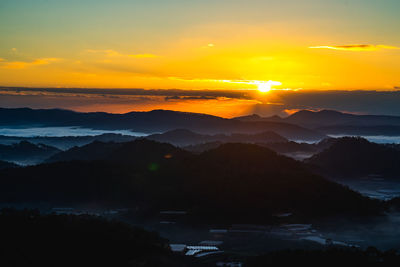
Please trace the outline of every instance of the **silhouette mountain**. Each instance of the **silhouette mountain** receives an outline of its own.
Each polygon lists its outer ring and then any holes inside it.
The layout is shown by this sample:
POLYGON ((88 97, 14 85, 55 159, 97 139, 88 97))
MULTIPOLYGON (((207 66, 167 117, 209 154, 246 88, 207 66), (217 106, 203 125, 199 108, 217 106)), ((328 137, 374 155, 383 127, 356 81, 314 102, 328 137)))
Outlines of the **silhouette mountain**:
POLYGON ((0 136, 0 143, 9 145, 20 142, 24 141, 29 142, 36 145, 43 144, 55 147, 62 150, 66 150, 71 148, 75 146, 82 146, 91 143, 95 141, 108 142, 126 142, 135 140, 136 138, 135 136, 131 136, 112 133, 108 133, 95 136, 75 136, 53 137, 44 136, 30 137, 6 136, 0 136))
POLYGON ((218 147, 224 143, 218 141, 212 142, 211 142, 194 145, 189 145, 182 148, 193 153, 198 154, 202 153, 206 151, 218 148, 218 147))
POLYGON ((96 141, 90 144, 80 147, 74 147, 66 151, 63 151, 47 159, 46 162, 73 161, 93 161, 97 160, 122 163, 138 164, 144 162, 151 162, 160 161, 177 157, 184 157, 188 156, 188 153, 171 145, 172 144, 160 143, 145 139, 138 139, 131 142, 121 143, 107 142, 107 143, 96 141))
POLYGON ((215 149, 195 155, 169 145, 147 140, 136 141, 117 145, 114 149, 109 149, 113 144, 92 144, 93 146, 106 147, 104 157, 91 155, 104 153, 93 148, 94 153, 83 154, 86 161, 68 161, 51 163, 24 168, 8 169, 0 171, 0 201, 8 203, 19 202, 41 202, 79 204, 92 203, 149 209, 157 212, 161 210, 186 210, 199 221, 251 221, 258 222, 271 220, 272 215, 281 212, 292 212, 298 216, 313 218, 342 214, 350 216, 357 215, 377 214, 381 208, 379 201, 371 200, 340 185, 312 173, 301 163, 278 154, 266 148, 251 144, 224 144, 215 149))
POLYGON ((37 145, 24 141, 20 141, 22 142, 10 145, 0 145, 0 159, 3 160, 12 162, 24 165, 29 164, 27 165, 35 164, 39 163, 51 156, 59 152, 62 151, 54 147, 49 146, 42 144, 37 144, 37 145))
POLYGON ((400 135, 400 116, 374 115, 358 115, 340 112, 332 110, 311 111, 307 110, 301 110, 285 118, 281 118, 277 116, 269 117, 261 117, 255 114, 252 115, 235 118, 236 120, 257 122, 270 121, 293 124, 318 131, 325 134, 330 134, 367 135, 400 135))
POLYGON ((270 131, 274 132, 286 138, 296 140, 319 140, 325 137, 323 134, 313 130, 283 122, 258 121, 254 122, 245 122, 237 120, 227 119, 215 116, 195 113, 180 112, 164 110, 155 110, 148 112, 132 112, 124 114, 112 114, 99 112, 93 113, 81 113, 64 110, 35 110, 26 108, 20 109, 6 109, 2 108, 0 111, 0 125, 7 126, 13 125, 24 126, 40 125, 43 126, 77 126, 98 129, 125 129, 137 132, 150 133, 171 131, 177 129, 185 129, 204 134, 229 134, 233 133, 252 134, 270 131))
POLYGON ((313 165, 318 171, 331 176, 345 177, 381 176, 393 178, 397 177, 400 173, 400 151, 392 146, 373 143, 370 142, 365 139, 356 137, 345 137, 336 140, 330 147, 307 160, 307 162, 313 165))
POLYGON ((322 110, 317 112, 305 110, 301 110, 284 119, 285 122, 292 123, 312 128, 317 128, 327 126, 337 125, 362 126, 372 126, 393 125, 400 126, 400 116, 374 115, 358 115, 340 112, 332 110, 322 110))
POLYGON ((312 128, 330 125, 342 124, 351 121, 358 120, 362 116, 343 113, 337 111, 329 110, 324 110, 316 112, 307 110, 301 110, 291 115, 285 119, 286 122, 290 122, 299 125, 307 125, 312 128))
POLYGON ((335 135, 346 135, 357 136, 361 135, 368 136, 400 136, 400 126, 394 125, 371 126, 344 125, 333 125, 335 126, 330 126, 318 127, 318 131, 326 134, 335 135))
POLYGON ((291 141, 289 142, 280 142, 265 144, 258 144, 267 147, 274 151, 278 153, 285 153, 304 152, 315 153, 320 152, 325 149, 331 146, 335 141, 335 139, 331 138, 326 138, 319 142, 310 144, 308 143, 300 143, 291 141))
MULTIPOLYGON (((318 153, 327 148, 335 142, 335 138, 327 138, 319 142, 311 144, 309 143, 300 143, 291 141, 281 142, 270 142, 272 143, 255 142, 258 146, 266 147, 280 154, 290 155, 292 153, 305 153, 311 155, 318 153)), ((223 143, 219 141, 210 142, 194 145, 185 146, 184 149, 190 151, 194 153, 199 153, 207 151, 218 147, 223 143)))
POLYGON ((198 134, 188 130, 183 129, 179 129, 160 134, 155 134, 147 136, 146 139, 153 140, 160 142, 166 142, 178 146, 185 146, 198 144, 212 142, 220 142, 225 143, 230 142, 251 143, 255 143, 260 142, 260 143, 283 142, 287 142, 287 139, 273 132, 265 132, 254 134, 235 134, 227 135, 223 134, 213 135, 208 135, 198 134))

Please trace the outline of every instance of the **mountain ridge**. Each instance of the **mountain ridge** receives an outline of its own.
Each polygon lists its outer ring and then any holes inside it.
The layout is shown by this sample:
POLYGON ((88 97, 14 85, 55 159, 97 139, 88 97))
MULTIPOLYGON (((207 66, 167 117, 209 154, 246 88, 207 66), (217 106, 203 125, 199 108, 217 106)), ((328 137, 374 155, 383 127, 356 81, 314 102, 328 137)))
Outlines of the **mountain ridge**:
POLYGON ((122 130, 123 129, 150 134, 160 132, 164 132, 177 129, 186 129, 203 134, 225 134, 232 133, 253 134, 268 131, 272 131, 286 138, 296 140, 320 140, 327 137, 317 131, 308 129, 297 125, 281 122, 271 122, 267 121, 259 122, 244 122, 205 114, 197 113, 180 112, 167 110, 157 110, 146 112, 131 112, 123 114, 114 114, 101 112, 87 113, 81 113, 72 111, 55 109, 43 110, 39 110, 25 108, 19 109, 6 109, 2 108, 0 111, 0 125, 5 126, 11 125, 26 126, 32 125, 49 126, 76 126, 107 130, 116 129, 122 130))

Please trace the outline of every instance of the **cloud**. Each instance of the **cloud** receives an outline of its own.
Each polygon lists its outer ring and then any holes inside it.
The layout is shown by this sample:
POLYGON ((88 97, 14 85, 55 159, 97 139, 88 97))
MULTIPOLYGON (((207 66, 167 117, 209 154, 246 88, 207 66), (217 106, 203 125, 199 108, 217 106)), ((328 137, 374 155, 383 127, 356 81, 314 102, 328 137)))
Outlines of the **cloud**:
POLYGON ((330 46, 312 46, 308 48, 315 49, 327 49, 345 51, 376 51, 384 49, 400 49, 400 47, 384 45, 378 45, 362 44, 359 44, 355 45, 350 45, 330 46))
POLYGON ((371 114, 400 115, 400 91, 306 91, 275 91, 271 93, 266 101, 258 101, 256 91, 252 95, 250 90, 175 90, 116 89, 76 88, 33 88, 11 87, 0 87, 0 106, 7 107, 64 108, 85 111, 97 111, 122 112, 157 109, 171 109, 175 110, 208 113, 228 117, 246 115, 256 113, 263 116, 270 116, 278 114, 285 117, 290 113, 302 109, 313 110, 330 109, 361 114, 371 114))
MULTIPOLYGON (((206 82, 221 83, 240 84, 253 85, 258 87, 259 88, 264 85, 265 86, 269 88, 269 90, 271 90, 271 86, 278 86, 282 85, 282 83, 278 81, 274 81, 270 80, 266 81, 256 80, 228 80, 208 79, 204 79, 188 78, 172 77, 168 77, 168 79, 173 80, 189 82, 206 82)), ((290 89, 282 89, 285 90, 292 90, 290 89)))
POLYGON ((165 101, 176 100, 215 100, 219 98, 220 97, 214 96, 208 96, 205 95, 201 96, 167 96, 165 97, 165 101))
POLYGON ((188 100, 194 100, 199 99, 208 100, 220 98, 225 98, 249 100, 253 99, 253 98, 248 90, 190 90, 168 89, 108 89, 92 88, 88 89, 84 88, 42 88, 20 87, 0 87, 0 93, 7 94, 36 94, 40 93, 44 94, 77 95, 98 95, 121 96, 154 96, 167 97, 167 100, 175 100, 179 99, 188 100))
POLYGON ((53 62, 59 61, 62 59, 58 58, 40 58, 29 62, 23 61, 12 61, 0 60, 0 68, 9 69, 22 69, 35 66, 41 65, 45 65, 49 64, 53 62))
POLYGON ((154 58, 159 56, 150 53, 138 54, 123 54, 117 51, 111 49, 99 50, 91 49, 87 49, 86 51, 87 53, 96 54, 100 54, 104 55, 108 57, 122 57, 141 58, 154 58))

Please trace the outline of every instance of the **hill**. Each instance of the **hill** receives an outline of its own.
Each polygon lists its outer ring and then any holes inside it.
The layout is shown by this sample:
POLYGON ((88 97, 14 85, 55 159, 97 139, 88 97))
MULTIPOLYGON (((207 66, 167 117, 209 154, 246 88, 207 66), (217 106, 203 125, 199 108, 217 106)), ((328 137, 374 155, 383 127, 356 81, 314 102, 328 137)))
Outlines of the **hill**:
POLYGON ((15 144, 9 145, 0 145, 0 160, 2 160, 17 163, 23 165, 31 165, 35 164, 40 163, 49 157, 59 152, 62 151, 54 147, 49 146, 42 144, 34 144, 24 141, 15 144))
POLYGON ((255 114, 248 116, 239 117, 234 119, 242 121, 263 122, 278 122, 292 124, 315 130, 324 134, 349 135, 400 135, 400 116, 372 115, 360 115, 352 114, 331 110, 312 111, 306 110, 301 110, 285 118, 281 118, 277 116, 269 117, 261 117, 255 114))
POLYGON ((177 158, 188 156, 188 153, 169 144, 157 142, 145 139, 137 139, 131 142, 121 143, 108 142, 106 143, 97 141, 81 147, 74 147, 66 151, 61 152, 47 159, 46 162, 71 161, 94 161, 98 160, 112 162, 133 164, 137 165, 143 162, 157 162, 167 160, 174 160, 177 158))
POLYGON ((228 135, 222 134, 214 135, 210 135, 198 134, 188 130, 183 129, 179 129, 160 134, 155 134, 147 136, 146 139, 152 140, 160 142, 166 142, 178 146, 185 146, 213 142, 229 143, 229 142, 252 143, 258 143, 287 142, 287 139, 273 132, 265 132, 254 134, 235 134, 235 133, 228 135))
POLYGON ((312 128, 316 128, 332 126, 336 125, 359 126, 365 127, 378 126, 388 126, 386 125, 400 126, 400 116, 373 115, 359 115, 340 112, 332 110, 323 110, 315 112, 313 111, 303 110, 298 112, 297 112, 288 117, 284 119, 285 122, 312 128))
POLYGON ((155 212, 162 210, 186 210, 198 221, 228 221, 265 222, 271 219, 272 214, 283 212, 291 212, 299 216, 305 216, 309 219, 324 216, 345 215, 350 216, 357 215, 376 214, 380 209, 380 203, 362 196, 341 185, 331 182, 308 171, 302 163, 280 155, 266 148, 249 144, 224 144, 217 148, 198 155, 194 155, 169 145, 145 140, 139 140, 121 145, 98 161, 74 161, 45 164, 32 167, 4 170, 0 172, 0 201, 4 203, 21 202, 35 203, 40 202, 79 204, 92 203, 149 209, 155 212))
POLYGON ((118 134, 110 133, 93 136, 71 136, 57 137, 41 136, 31 137, 9 136, 4 136, 0 135, 0 144, 9 145, 23 141, 38 145, 43 144, 57 148, 61 150, 66 150, 71 148, 75 146, 82 146, 91 143, 95 141, 108 142, 124 142, 133 141, 137 137, 118 134))
MULTIPOLYGON (((258 146, 266 147, 280 154, 297 159, 301 159, 305 157, 310 157, 315 154, 329 147, 333 143, 335 139, 331 138, 328 138, 316 143, 311 144, 307 143, 300 143, 291 141, 281 142, 270 142, 272 143, 256 142, 255 144, 260 145, 258 146)), ((207 151, 218 147, 224 143, 217 141, 211 142, 195 145, 190 145, 183 148, 194 153, 199 153, 207 151)))
POLYGON ((400 173, 400 151, 392 146, 372 143, 363 138, 351 137, 339 138, 335 143, 325 150, 311 157, 307 162, 311 164, 317 168, 317 170, 327 175, 345 178, 350 177, 381 176, 391 178, 397 177, 400 173))

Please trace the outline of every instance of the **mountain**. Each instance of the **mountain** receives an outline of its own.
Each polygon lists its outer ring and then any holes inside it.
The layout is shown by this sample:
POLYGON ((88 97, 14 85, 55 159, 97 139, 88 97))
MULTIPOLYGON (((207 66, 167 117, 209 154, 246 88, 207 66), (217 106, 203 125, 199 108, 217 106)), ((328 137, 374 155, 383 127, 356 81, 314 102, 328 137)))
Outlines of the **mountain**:
POLYGON ((343 125, 333 125, 335 126, 330 126, 318 127, 318 131, 326 134, 335 135, 348 135, 357 136, 361 135, 368 136, 400 136, 400 126, 394 125, 371 126, 343 125))
MULTIPOLYGON (((291 141, 281 142, 273 142, 269 143, 259 142, 254 143, 260 146, 266 147, 278 153, 291 157, 295 154, 302 154, 310 157, 315 154, 322 151, 330 146, 335 142, 335 138, 327 138, 317 143, 300 143, 291 141)), ((219 141, 210 142, 194 145, 185 146, 184 149, 190 151, 194 153, 199 153, 216 148, 223 144, 223 143, 219 141)), ((298 158, 297 156, 293 158, 298 158)))
POLYGON ((155 134, 147 136, 146 139, 152 140, 160 142, 166 142, 178 146, 184 146, 193 145, 212 142, 218 142, 227 143, 231 142, 250 143, 255 143, 260 142, 260 143, 283 142, 287 142, 287 139, 273 132, 265 132, 254 134, 236 134, 234 133, 230 135, 221 134, 215 135, 210 135, 198 134, 188 130, 183 129, 179 129, 160 134, 155 134))
POLYGON ((53 155, 62 151, 54 147, 49 146, 42 144, 34 144, 24 141, 15 144, 9 145, 0 145, 0 160, 12 162, 23 165, 30 165, 39 163, 43 161, 53 155))
POLYGON ((315 130, 324 134, 349 135, 387 135, 391 136, 400 135, 400 116, 372 115, 360 115, 352 114, 331 110, 312 111, 306 110, 301 110, 285 118, 280 118, 279 116, 267 117, 261 117, 256 114, 235 118, 236 120, 258 122, 276 122, 292 124, 315 130))
POLYGON ((3 169, 10 168, 14 168, 19 166, 17 165, 16 164, 5 161, 1 161, 0 159, 0 170, 3 169))
POLYGON ((31 137, 5 136, 0 135, 0 144, 10 145, 16 143, 23 141, 29 142, 36 145, 43 144, 55 147, 62 150, 66 150, 71 148, 75 146, 82 146, 91 143, 95 141, 108 142, 125 142, 132 141, 136 139, 136 137, 132 136, 111 133, 108 133, 95 136, 76 136, 54 137, 43 136, 31 137))
POLYGON ((261 145, 267 147, 276 152, 282 154, 300 152, 308 153, 312 153, 312 154, 320 152, 325 149, 329 147, 335 142, 335 138, 326 138, 319 142, 310 144, 311 143, 300 143, 291 141, 289 142, 279 142, 264 144, 259 143, 259 145, 261 145))
POLYGON ((335 125, 362 126, 378 126, 391 125, 400 126, 400 117, 396 116, 376 115, 358 115, 346 113, 330 110, 323 110, 316 112, 306 110, 302 110, 291 115, 284 120, 286 122, 304 126, 312 128, 325 127, 335 125))
POLYGON ((351 137, 339 138, 338 140, 327 149, 311 157, 307 162, 315 167, 319 171, 327 175, 345 178, 354 177, 381 176, 391 178, 396 178, 400 173, 400 151, 392 146, 372 143, 363 138, 351 137))
POLYGON ((222 145, 224 143, 220 142, 216 141, 217 142, 211 142, 194 145, 190 145, 182 148, 193 153, 198 154, 202 153, 209 150, 215 149, 222 145))
POLYGON ((106 143, 98 141, 95 141, 91 143, 80 147, 74 147, 66 151, 62 151, 48 158, 45 162, 69 161, 77 160, 81 161, 86 160, 99 160, 103 159, 109 155, 112 151, 117 149, 121 145, 120 143, 108 142, 106 143))
POLYGON ((133 142, 121 144, 107 152, 103 157, 93 157, 102 160, 69 161, 50 163, 30 167, 4 170, 0 171, 0 203, 27 202, 31 203, 46 202, 71 205, 75 204, 96 203, 100 205, 114 205, 149 210, 157 213, 161 210, 187 210, 189 215, 197 221, 232 222, 270 222, 273 214, 284 212, 291 212, 297 216, 304 216, 309 219, 324 216, 344 215, 349 216, 377 214, 381 207, 380 201, 371 200, 349 189, 310 172, 304 164, 278 154, 266 148, 251 144, 224 144, 215 149, 196 155, 181 150, 170 145, 147 140, 137 140, 133 142))
POLYGON ((322 110, 317 112, 306 110, 301 110, 291 115, 285 119, 286 122, 290 122, 299 125, 307 125, 311 128, 314 128, 324 126, 340 124, 345 124, 349 122, 354 122, 354 120, 358 120, 360 116, 351 114, 342 113, 337 111, 329 110, 322 110))
POLYGON ((79 147, 74 147, 66 151, 63 151, 47 159, 46 162, 73 161, 93 161, 97 160, 124 163, 137 164, 144 161, 157 162, 178 157, 185 157, 188 153, 169 144, 163 143, 157 143, 157 142, 145 139, 138 139, 131 142, 121 143, 108 142, 106 143, 98 141, 79 147))
POLYGON ((202 134, 230 134, 235 133, 248 134, 252 134, 270 131, 274 132, 288 139, 295 140, 320 140, 326 136, 314 130, 307 129, 301 126, 280 122, 261 121, 251 122, 245 122, 237 120, 227 119, 211 115, 163 110, 155 110, 148 112, 132 112, 124 114, 114 114, 98 112, 94 113, 81 113, 64 110, 37 110, 25 108, 19 109, 8 109, 0 108, 0 125, 5 126, 23 126, 27 127, 32 126, 77 126, 96 129, 120 129, 131 130, 135 132, 149 133, 164 132, 179 129, 187 129, 202 134))
POLYGON ((280 116, 274 115, 276 116, 266 117, 261 117, 260 115, 256 114, 251 114, 253 115, 242 116, 233 118, 234 120, 243 121, 259 121, 273 121, 277 122, 282 121, 282 118, 280 116))

